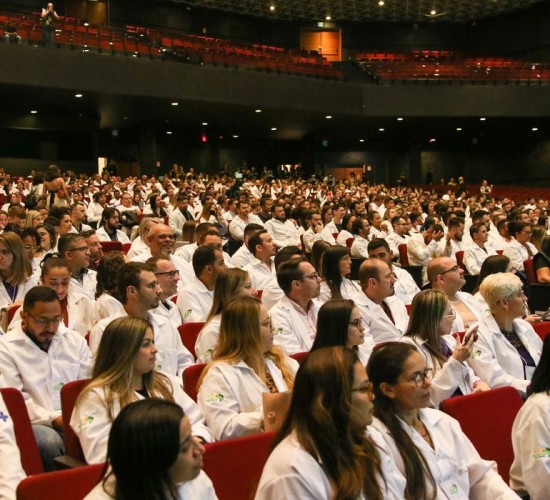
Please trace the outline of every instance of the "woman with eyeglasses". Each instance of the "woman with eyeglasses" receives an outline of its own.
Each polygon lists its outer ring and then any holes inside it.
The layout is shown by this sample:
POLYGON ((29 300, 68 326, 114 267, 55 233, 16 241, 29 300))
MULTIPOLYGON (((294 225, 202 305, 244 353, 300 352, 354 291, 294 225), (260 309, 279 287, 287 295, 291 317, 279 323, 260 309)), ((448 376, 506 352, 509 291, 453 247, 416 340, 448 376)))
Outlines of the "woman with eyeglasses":
POLYGON ((375 342, 371 335, 365 336, 365 329, 360 312, 352 300, 346 299, 333 299, 325 303, 319 310, 317 320, 317 333, 310 351, 311 352, 324 347, 342 346, 354 349, 357 353, 359 360, 366 366, 375 342))
POLYGON ((38 274, 40 269, 41 258, 37 258, 36 255, 37 249, 40 249, 41 238, 39 234, 35 228, 29 227, 24 227, 19 234, 20 238, 22 239, 25 251, 27 257, 31 263, 32 269, 34 275, 38 274))
POLYGON ((371 430, 373 403, 372 386, 368 380, 364 366, 359 360, 355 350, 340 347, 323 347, 310 353, 303 363, 297 375, 289 411, 283 425, 275 439, 274 448, 264 467, 256 495, 256 500, 267 500, 293 498, 314 499, 404 499, 405 479, 392 462, 382 437, 376 432, 371 430))
POLYGON ((36 257, 43 258, 47 254, 53 253, 53 249, 57 246, 57 235, 53 226, 48 225, 50 224, 41 223, 36 228, 41 238, 40 247, 36 253, 36 257))
POLYGON ((0 308, 7 306, 16 302, 22 303, 26 293, 37 283, 33 276, 32 267, 31 263, 27 257, 23 243, 20 237, 15 232, 4 232, 0 237, 0 308))
POLYGON ((426 364, 426 359, 415 346, 401 342, 387 342, 375 348, 367 366, 368 376, 373 385, 374 395, 374 428, 380 432, 395 464, 406 479, 405 498, 414 499, 518 499, 517 495, 508 487, 498 473, 495 462, 483 460, 456 420, 440 411, 430 408, 432 371, 426 364))
POLYGON ((349 299, 356 293, 360 291, 360 287, 356 285, 347 277, 351 272, 351 263, 350 250, 345 246, 335 245, 327 248, 323 255, 322 266, 322 274, 323 280, 320 293, 318 300, 323 303, 331 299, 349 299))
POLYGON ((278 393, 292 390, 295 375, 299 364, 293 359, 287 356, 281 348, 273 345, 273 330, 269 314, 258 299, 251 297, 243 297, 233 301, 223 310, 221 318, 219 342, 213 353, 213 361, 205 369, 198 383, 198 404, 205 417, 208 426, 218 440, 247 435, 261 432, 263 425, 263 413, 262 392, 278 393))
POLYGON ((212 307, 200 332, 195 345, 195 351, 198 363, 207 363, 212 361, 212 355, 218 343, 220 332, 221 317, 224 309, 232 300, 243 297, 256 297, 257 293, 247 272, 241 269, 236 268, 233 268, 222 271, 217 277, 215 287, 212 307))
POLYGON ((512 386, 522 392, 526 391, 540 357, 542 348, 542 341, 529 323, 522 318, 525 312, 526 297, 523 292, 521 280, 513 273, 496 273, 485 278, 480 287, 480 292, 488 306, 489 310, 479 328, 479 338, 476 343, 474 355, 468 361, 476 373, 492 387, 512 386))
POLYGON ((456 315, 446 295, 442 292, 435 290, 426 290, 418 293, 413 300, 408 328, 400 341, 416 346, 418 350, 425 358, 427 367, 433 371, 433 378, 430 389, 432 405, 436 406, 444 400, 455 395, 465 395, 470 393, 489 389, 488 385, 480 380, 466 362, 472 355, 477 327, 471 328, 461 343, 460 337, 450 335, 456 315))
POLYGON ((187 499, 216 500, 216 494, 211 481, 202 469, 203 463, 204 447, 192 438, 190 420, 180 406, 169 401, 153 398, 130 404, 123 409, 114 421, 111 428, 108 445, 108 462, 109 468, 107 474, 84 499, 89 500, 131 499, 136 500, 162 500, 187 499))

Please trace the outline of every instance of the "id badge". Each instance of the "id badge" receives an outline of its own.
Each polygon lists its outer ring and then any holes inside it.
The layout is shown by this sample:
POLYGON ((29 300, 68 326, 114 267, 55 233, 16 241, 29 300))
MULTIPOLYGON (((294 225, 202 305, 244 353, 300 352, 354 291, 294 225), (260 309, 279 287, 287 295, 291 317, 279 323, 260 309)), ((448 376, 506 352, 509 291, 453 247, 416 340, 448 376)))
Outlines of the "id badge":
POLYGON ((526 380, 531 380, 534 372, 535 371, 535 367, 529 366, 525 366, 525 370, 526 380))

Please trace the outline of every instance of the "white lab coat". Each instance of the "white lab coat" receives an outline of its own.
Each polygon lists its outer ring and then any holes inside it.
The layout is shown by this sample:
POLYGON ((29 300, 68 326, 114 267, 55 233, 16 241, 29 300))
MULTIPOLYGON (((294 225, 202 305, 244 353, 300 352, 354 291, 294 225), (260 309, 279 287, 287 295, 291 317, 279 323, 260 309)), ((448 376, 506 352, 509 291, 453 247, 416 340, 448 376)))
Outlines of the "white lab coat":
POLYGON ((248 272, 253 285, 256 290, 263 290, 270 283, 272 279, 276 277, 276 271, 273 258, 271 260, 271 267, 269 267, 262 261, 254 256, 253 255, 249 263, 243 267, 244 271, 248 272))
POLYGON ((541 392, 530 396, 519 411, 513 424, 511 437, 515 457, 510 470, 510 486, 521 496, 529 495, 531 500, 547 500, 550 496, 550 395, 545 392, 541 392))
POLYGON ((87 211, 87 220, 89 224, 95 222, 100 223, 101 219, 104 208, 101 204, 95 202, 91 202, 88 206, 87 211))
POLYGON ((85 295, 91 299, 91 300, 95 300, 96 289, 97 285, 97 272, 93 270, 88 270, 82 277, 82 283, 77 279, 71 275, 70 282, 70 287, 75 293, 79 293, 85 295))
MULTIPOLYGON (((523 361, 517 351, 506 339, 492 316, 487 316, 485 324, 480 324, 478 332, 478 340, 475 345, 473 355, 468 361, 474 372, 492 388, 511 386, 521 391, 525 392, 531 380, 526 378, 523 361)), ((538 364, 542 349, 542 341, 530 324, 522 319, 515 319, 513 323, 515 332, 536 363, 538 364)))
POLYGON ((220 331, 221 317, 221 313, 212 317, 202 328, 197 338, 195 346, 195 353, 197 357, 197 363, 208 363, 213 360, 212 355, 214 350, 218 344, 220 331))
POLYGON ((268 284, 263 290, 261 299, 264 306, 267 310, 269 310, 276 305, 279 300, 284 296, 284 293, 280 287, 277 280, 275 275, 268 284))
POLYGON ((421 291, 412 276, 408 271, 397 266, 392 266, 391 270, 395 273, 397 280, 394 284, 394 292, 395 296, 402 300, 404 304, 411 304, 414 296, 421 291))
MULTIPOLYGON (((182 483, 177 486, 178 499, 217 500, 217 497, 212 482, 202 469, 198 476, 193 480, 182 483)), ((100 481, 83 500, 112 500, 115 498, 103 489, 103 481, 100 481)), ((114 492, 113 480, 109 480, 114 476, 109 476, 107 483, 107 489, 114 492)))
POLYGON ((526 244, 531 251, 531 256, 529 256, 529 253, 525 247, 514 238, 505 246, 503 251, 503 255, 509 257, 512 265, 514 269, 520 271, 524 271, 524 266, 523 262, 533 257, 538 251, 532 243, 528 242, 526 244))
POLYGON ((164 302, 160 302, 158 307, 150 311, 157 316, 162 316, 169 320, 176 330, 182 323, 182 320, 180 312, 176 304, 170 299, 166 299, 164 302))
MULTIPOLYGON (((439 242, 434 239, 426 246, 422 232, 414 235, 407 241, 407 252, 409 265, 414 266, 422 266, 423 284, 428 283, 427 272, 427 266, 431 260, 433 258, 441 255, 441 251, 439 247, 439 242)), ((371 229, 371 235, 372 233, 372 227, 371 229)))
POLYGON ((184 322, 204 322, 212 307, 214 291, 207 288, 198 278, 194 277, 188 284, 184 286, 178 294, 177 305, 184 322))
MULTIPOLYGON (((436 500, 447 500, 451 498, 455 500, 497 500, 512 499, 517 500, 517 496, 505 483, 498 473, 495 462, 483 460, 469 439, 462 431, 458 422, 441 411, 427 408, 419 410, 421 420, 430 434, 435 450, 431 448, 418 432, 408 425, 402 422, 403 427, 426 460, 433 476, 437 487, 436 500), (448 495, 444 492, 450 489, 457 492, 448 495)), ((390 453, 399 470, 405 475, 403 460, 389 431, 383 423, 375 418, 372 426, 380 431, 390 453)))
POLYGON ((122 303, 117 299, 111 295, 107 293, 103 293, 96 301, 94 305, 94 325, 100 321, 105 318, 112 316, 120 317, 124 315, 124 307, 122 303))
MULTIPOLYGON (((107 233, 104 226, 102 226, 96 230, 96 234, 101 241, 108 242, 113 241, 107 233)), ((116 230, 116 241, 123 243, 130 243, 130 239, 124 232, 120 230, 116 230)))
POLYGON ((180 247, 175 251, 174 255, 180 259, 190 263, 192 262, 192 257, 195 251, 198 247, 198 243, 190 243, 184 245, 180 247))
MULTIPOLYGON (((334 489, 329 479, 318 461, 300 446, 296 434, 292 433, 283 439, 271 453, 264 467, 256 493, 255 500, 317 499, 334 499, 334 489)), ((404 498, 405 479, 392 462, 383 442, 378 432, 367 431, 376 445, 381 459, 381 467, 386 484, 382 478, 377 478, 385 500, 396 500, 404 498)), ((358 500, 364 500, 366 496, 362 494, 358 500)))
MULTIPOLYGON (((120 411, 120 401, 114 400, 112 414, 107 411, 106 391, 103 387, 93 389, 80 399, 74 409, 70 421, 70 426, 78 437, 87 463, 91 464, 106 462, 108 439, 112 423, 120 411)), ((189 417, 192 427, 192 434, 201 437, 208 442, 212 441, 212 436, 197 405, 184 391, 181 385, 181 380, 167 373, 162 372, 168 379, 171 386, 174 400, 184 411, 185 415, 189 417)), ((143 396, 135 392, 135 400, 143 400, 143 396)), ((161 397, 154 393, 150 397, 161 397)))
POLYGON ((354 294, 352 298, 362 317, 365 327, 365 333, 372 336, 376 343, 391 341, 397 341, 403 334, 408 326, 409 318, 405 305, 399 298, 395 296, 387 297, 384 301, 388 306, 392 314, 395 324, 390 319, 381 306, 372 301, 362 290, 354 294))
POLYGON ((175 236, 178 237, 182 235, 182 229, 187 219, 184 216, 179 209, 174 209, 169 216, 169 227, 173 229, 175 236))
MULTIPOLYGON (((476 318, 479 324, 483 324, 487 316, 484 312, 479 306, 479 302, 469 293, 460 291, 455 294, 458 299, 469 308, 472 313, 476 318)), ((451 333, 463 332, 467 329, 462 318, 457 311, 456 316, 451 329, 451 333)))
MULTIPOLYGON (((344 277, 340 286, 340 292, 343 299, 352 299, 353 295, 354 295, 361 290, 360 286, 349 279, 344 277)), ((327 283, 324 280, 321 284, 320 293, 318 299, 319 303, 323 304, 332 298, 332 293, 327 283)))
MULTIPOLYGON (((451 356, 442 366, 438 362, 436 367, 432 360, 430 349, 426 346, 426 341, 418 337, 402 336, 400 341, 408 344, 415 345, 420 353, 424 355, 427 369, 432 369, 434 376, 431 382, 430 392, 432 405, 436 407, 444 400, 452 396, 458 387, 464 396, 473 392, 473 384, 480 380, 466 363, 461 363, 451 356)), ((455 350, 456 344, 456 340, 450 335, 446 335, 442 337, 451 351, 455 350)))
POLYGON ((352 258, 369 258, 368 250, 368 246, 369 240, 359 235, 356 235, 352 245, 350 253, 352 258))
POLYGON ((312 228, 308 228, 304 233, 301 238, 304 244, 303 252, 310 253, 312 252, 312 248, 315 242, 323 239, 322 232, 315 233, 312 228))
POLYGON ((287 219, 284 223, 275 219, 269 219, 264 225, 265 229, 272 235, 274 241, 278 248, 280 248, 293 245, 300 246, 300 240, 297 228, 293 222, 287 219))
POLYGON ((0 393, 0 462, 2 465, 0 468, 0 499, 5 500, 15 499, 15 493, 18 483, 26 477, 25 472, 22 467, 20 453, 15 437, 13 422, 2 397, 0 393))
POLYGON ((490 256, 497 255, 497 252, 493 248, 488 245, 485 245, 485 251, 478 245, 472 241, 471 245, 467 246, 464 253, 463 263, 467 270, 469 274, 474 275, 479 275, 481 267, 484 261, 490 256))
POLYGON ((133 258, 139 256, 140 254, 149 250, 149 248, 141 238, 139 235, 132 243, 130 249, 127 254, 127 260, 133 260, 133 258))
POLYGON ((0 280, 0 308, 6 307, 15 302, 23 302, 25 296, 27 292, 37 284, 35 275, 31 275, 25 282, 18 286, 15 296, 13 301, 8 293, 3 283, 0 280))
MULTIPOLYGON (((84 338, 91 329, 94 323, 93 311, 94 309, 94 303, 85 295, 73 292, 69 289, 67 300, 67 308, 69 324, 67 326, 68 329, 78 331, 84 338)), ((21 307, 15 313, 12 320, 9 325, 8 332, 17 324, 21 321, 21 307)))
MULTIPOLYGON (((197 402, 206 420, 208 426, 217 440, 243 436, 260 432, 263 419, 262 400, 262 393, 270 391, 256 374, 243 360, 235 364, 231 364, 224 362, 214 362, 208 370, 198 391, 197 402)), ((282 373, 272 360, 266 358, 265 362, 280 393, 289 390, 283 378, 282 373)), ((286 357, 285 362, 291 372, 295 374, 299 366, 294 359, 286 357)))
POLYGON ((242 268, 251 262, 253 255, 244 243, 232 256, 230 259, 230 263, 235 267, 243 269, 242 268))
POLYGON ((43 351, 22 331, 20 323, 12 331, 0 338, 0 387, 14 387, 22 392, 25 400, 31 423, 36 424, 50 425, 61 413, 60 389, 63 385, 72 381, 87 378, 92 359, 90 351, 84 339, 79 333, 66 329, 62 324, 52 339, 48 352, 43 351))
MULTIPOLYGON (((153 328, 154 338, 154 342, 158 350, 157 357, 157 364, 156 369, 164 371, 173 375, 180 376, 187 367, 194 364, 194 359, 192 355, 183 344, 180 336, 177 330, 167 318, 153 314, 148 310, 148 320, 151 324, 153 328)), ((116 318, 127 316, 127 312, 123 309, 122 314, 105 318, 95 325, 91 332, 89 341, 90 349, 95 356, 97 351, 104 331, 109 324, 116 318)))
POLYGON ((283 347, 287 354, 291 355, 296 353, 309 351, 313 343, 316 333, 316 327, 318 311, 319 307, 316 301, 311 301, 307 316, 297 310, 288 297, 284 295, 275 306, 269 310, 273 325, 274 331, 274 343, 283 347))

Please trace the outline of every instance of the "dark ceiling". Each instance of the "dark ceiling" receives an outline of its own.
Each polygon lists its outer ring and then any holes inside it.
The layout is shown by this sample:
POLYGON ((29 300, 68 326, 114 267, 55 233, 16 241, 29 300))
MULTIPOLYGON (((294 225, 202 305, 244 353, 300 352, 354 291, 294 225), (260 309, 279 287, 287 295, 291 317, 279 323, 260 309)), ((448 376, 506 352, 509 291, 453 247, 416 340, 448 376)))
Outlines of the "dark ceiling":
POLYGON ((545 0, 385 0, 381 2, 377 0, 168 0, 175 3, 249 15, 290 20, 308 20, 321 21, 330 16, 332 21, 350 21, 369 22, 378 21, 401 22, 423 22, 430 21, 460 23, 472 22, 527 8, 545 0))

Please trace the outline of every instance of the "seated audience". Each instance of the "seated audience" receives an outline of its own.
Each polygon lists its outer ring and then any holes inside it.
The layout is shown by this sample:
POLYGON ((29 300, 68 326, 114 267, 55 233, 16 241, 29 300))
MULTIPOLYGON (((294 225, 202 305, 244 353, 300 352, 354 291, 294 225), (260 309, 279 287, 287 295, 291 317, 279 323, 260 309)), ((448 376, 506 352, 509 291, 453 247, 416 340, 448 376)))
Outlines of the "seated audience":
POLYGON ((550 236, 546 236, 543 241, 540 249, 533 258, 537 279, 539 283, 550 283, 550 236))

